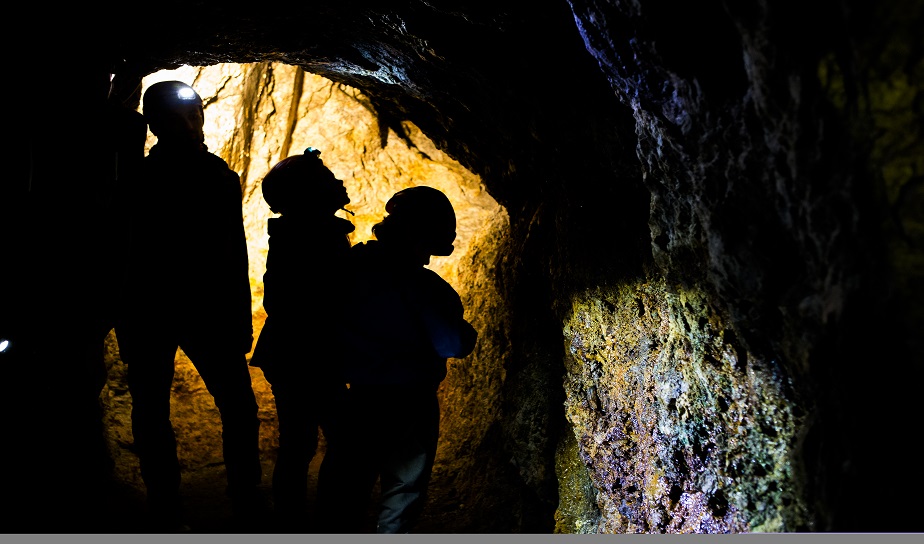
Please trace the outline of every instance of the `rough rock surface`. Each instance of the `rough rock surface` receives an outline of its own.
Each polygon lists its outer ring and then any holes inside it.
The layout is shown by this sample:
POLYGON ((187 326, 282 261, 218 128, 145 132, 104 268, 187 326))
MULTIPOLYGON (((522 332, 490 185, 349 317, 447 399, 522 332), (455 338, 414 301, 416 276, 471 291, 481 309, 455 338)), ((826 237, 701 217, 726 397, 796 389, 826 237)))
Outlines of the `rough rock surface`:
MULTIPOLYGON (((77 138, 59 146, 58 127, 94 129, 93 109, 76 108, 111 58, 120 58, 118 79, 131 82, 165 68, 247 64, 234 115, 243 115, 219 150, 251 184, 282 149, 299 152, 264 130, 270 99, 283 116, 294 65, 337 84, 301 94, 296 120, 311 119, 340 91, 371 112, 298 137, 329 137, 337 173, 369 192, 368 215, 390 190, 437 167, 460 202, 471 196, 478 204, 465 261, 447 273, 461 287, 483 337, 478 353, 454 368, 443 390, 445 430, 431 510, 445 532, 632 532, 919 531, 913 474, 924 356, 924 183, 922 2, 918 0, 731 1, 571 0, 564 2, 346 2, 237 7, 213 2, 165 2, 135 18, 116 4, 95 12, 66 7, 50 14, 27 8, 28 33, 5 49, 16 52, 13 65, 33 87, 25 107, 12 108, 12 126, 27 127, 9 150, 12 183, 3 225, 18 266, 4 284, 22 286, 11 294, 9 329, 33 338, 62 338, 70 325, 94 308, 100 290, 76 290, 114 265, 85 241, 101 190, 93 176, 72 176, 93 167, 94 137, 77 138), (428 154, 405 178, 387 158, 398 150, 428 154), (353 144, 378 133, 380 143, 355 156, 353 144)), ((30 384, 19 405, 44 392, 22 435, 43 452, 48 427, 66 398, 62 343, 35 341, 36 347, 12 365, 12 383, 30 384)), ((207 446, 194 440, 193 458, 218 462, 207 446)), ((35 465, 54 466, 53 455, 35 465)), ((259 240, 252 247, 259 268, 259 240)))

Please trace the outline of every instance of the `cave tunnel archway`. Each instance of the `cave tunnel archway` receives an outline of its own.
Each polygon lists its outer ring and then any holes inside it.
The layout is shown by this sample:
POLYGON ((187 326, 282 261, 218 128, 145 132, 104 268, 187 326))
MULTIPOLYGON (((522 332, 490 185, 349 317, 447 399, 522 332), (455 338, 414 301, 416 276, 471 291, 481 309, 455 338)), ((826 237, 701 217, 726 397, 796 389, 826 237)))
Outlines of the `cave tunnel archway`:
MULTIPOLYGON (((411 185, 430 185, 443 191, 453 203, 457 218, 456 250, 449 257, 434 257, 429 266, 454 286, 466 305, 466 318, 478 328, 481 341, 473 354, 463 359, 450 361, 448 374, 440 389, 442 418, 438 454, 430 486, 434 517, 448 515, 441 503, 452 502, 454 482, 471 478, 471 472, 478 470, 472 450, 496 422, 503 372, 503 346, 495 345, 500 336, 491 331, 505 328, 503 304, 496 287, 494 265, 510 224, 505 210, 489 196, 479 178, 445 155, 413 124, 404 122, 402 135, 378 125, 374 109, 359 91, 291 66, 273 63, 221 64, 204 67, 184 66, 147 75, 142 81, 140 92, 160 80, 177 79, 193 86, 204 99, 206 147, 221 157, 241 176, 244 217, 248 244, 255 338, 259 336, 265 317, 262 280, 268 246, 266 222, 272 215, 260 192, 261 179, 273 164, 310 146, 321 150, 326 165, 344 182, 352 201, 348 208, 354 215, 338 214, 351 220, 357 228, 349 237, 353 244, 372 239, 371 226, 384 217, 384 204, 393 193, 411 185)), ((185 478, 207 487, 223 485, 223 478, 213 477, 214 467, 221 465, 220 419, 212 399, 192 364, 179 349, 171 409, 185 478)), ((131 453, 130 397, 114 331, 107 338, 108 381, 102 395, 110 452, 115 460, 115 479, 143 493, 137 458, 131 453)), ((261 416, 261 455, 264 462, 264 483, 269 481, 278 441, 273 396, 259 368, 250 368, 261 416)), ((324 451, 323 441, 313 463, 312 483, 324 451)), ((182 187, 162 187, 164 191, 175 191, 182 199, 182 187)), ((146 152, 157 140, 149 131, 146 152)), ((353 315, 356 320, 380 318, 376 316, 353 315)), ((323 309, 307 309, 317 314, 323 320, 323 309)), ((336 364, 332 361, 316 361, 312 364, 336 364)))

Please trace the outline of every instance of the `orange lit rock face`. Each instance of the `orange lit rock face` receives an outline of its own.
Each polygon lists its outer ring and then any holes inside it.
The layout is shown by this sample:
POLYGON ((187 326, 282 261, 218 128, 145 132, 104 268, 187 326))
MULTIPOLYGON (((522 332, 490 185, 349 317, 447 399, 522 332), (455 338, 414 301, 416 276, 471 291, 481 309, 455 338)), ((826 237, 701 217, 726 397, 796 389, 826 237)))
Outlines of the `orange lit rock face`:
MULTIPOLYGON (((187 67, 153 74, 144 80, 145 87, 159 80, 176 79, 192 84, 204 99, 206 145, 242 176, 243 206, 249 253, 255 337, 259 335, 264 319, 262 282, 268 245, 267 219, 273 216, 261 196, 260 181, 269 168, 284 157, 302 153, 309 146, 321 149, 323 162, 344 182, 352 202, 346 207, 356 215, 347 217, 357 226, 350 242, 356 243, 372 239, 371 227, 384 216, 384 204, 393 193, 411 185, 429 185, 444 191, 453 203, 457 216, 456 250, 450 257, 433 257, 430 267, 452 284, 464 299, 467 317, 483 335, 474 354, 462 360, 451 360, 449 372, 442 388, 443 428, 435 474, 449 474, 454 478, 471 469, 470 449, 479 443, 494 419, 503 369, 488 331, 504 329, 504 316, 494 284, 493 269, 498 247, 507 234, 507 213, 487 194, 479 178, 443 154, 413 124, 404 123, 405 139, 390 131, 384 141, 377 122, 358 91, 285 65, 253 64, 249 65, 217 65, 204 68, 187 67)), ((171 406, 181 462, 188 474, 222 462, 219 414, 191 362, 179 351, 171 406)), ((136 459, 130 452, 130 400, 114 334, 107 341, 110 380, 103 395, 111 443, 120 479, 140 485, 136 459)), ((261 447, 268 472, 277 444, 274 402, 270 390, 259 369, 250 369, 261 416, 261 447)), ((157 140, 149 133, 148 148, 157 140)), ((355 315, 356 320, 375 317, 355 315)))

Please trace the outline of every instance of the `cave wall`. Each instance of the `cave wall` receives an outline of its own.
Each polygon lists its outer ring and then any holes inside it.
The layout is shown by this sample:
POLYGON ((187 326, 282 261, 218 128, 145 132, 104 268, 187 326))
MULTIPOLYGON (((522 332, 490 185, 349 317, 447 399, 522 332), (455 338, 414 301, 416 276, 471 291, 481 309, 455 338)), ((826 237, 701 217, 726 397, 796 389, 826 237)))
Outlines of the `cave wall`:
MULTIPOLYGON (((723 532, 819 530, 919 530, 913 481, 904 473, 916 465, 917 387, 924 371, 922 262, 922 61, 921 0, 827 0, 809 5, 783 0, 690 3, 656 0, 572 1, 529 5, 413 2, 289 4, 263 14, 200 2, 170 3, 120 27, 71 12, 60 35, 46 16, 23 43, 10 43, 19 67, 41 90, 32 105, 61 104, 60 76, 75 77, 94 59, 116 51, 127 76, 190 64, 274 62, 296 66, 363 92, 380 125, 396 132, 409 120, 442 152, 476 175, 509 216, 509 230, 496 249, 479 254, 504 306, 491 324, 502 368, 489 395, 498 412, 480 442, 458 446, 476 475, 462 503, 474 508, 460 530, 515 532, 723 532), (52 43, 60 53, 50 67, 34 68, 30 54, 52 43), (475 493, 479 489, 508 488, 511 494, 475 493)), ((66 244, 87 220, 59 202, 88 199, 90 179, 79 190, 52 171, 30 190, 51 202, 58 224, 76 225, 62 241, 53 229, 19 236, 21 223, 5 223, 16 251, 41 258, 31 263, 92 262, 66 244)), ((88 307, 94 298, 79 296, 14 299, 22 328, 65 331, 68 313, 51 318, 34 308, 88 307)), ((13 117, 30 128, 10 158, 45 140, 62 121, 33 108, 35 117, 13 117)), ((54 151, 79 166, 93 145, 80 140, 54 151)), ((93 121, 87 113, 66 108, 65 126, 93 121)), ((63 354, 28 359, 46 369, 63 354)))
MULTIPOLYGON (((921 321, 898 309, 920 306, 919 241, 893 232, 922 218, 895 197, 898 192, 921 194, 913 172, 920 172, 920 130, 904 123, 920 123, 921 42, 909 25, 920 21, 921 7, 913 3, 822 3, 809 8, 776 2, 730 3, 683 7, 670 2, 572 3, 582 35, 620 101, 632 109, 639 138, 637 150, 652 198, 650 221, 654 268, 665 284, 622 287, 577 301, 571 319, 570 349, 579 363, 569 409, 589 446, 583 452, 595 464, 598 486, 611 485, 614 529, 631 531, 810 530, 860 528, 865 493, 877 489, 895 497, 908 497, 904 486, 866 478, 885 462, 912 462, 860 429, 900 435, 917 412, 904 379, 921 379, 919 335, 904 332, 921 321), (637 333, 617 317, 636 311, 635 326, 654 315, 654 322, 637 333), (628 463, 634 468, 609 474, 614 449, 617 465, 628 463), (879 359, 897 363, 901 370, 873 369, 879 359), (587 413, 606 413, 612 421, 603 425, 587 413), (889 419, 874 415, 880 405, 890 405, 889 419), (689 25, 688 18, 709 15, 707 24, 689 25), (593 375, 615 375, 603 389, 593 375), (895 337, 894 344, 884 349, 874 338, 895 337), (617 29, 627 32, 627 40, 612 40, 617 29), (646 296, 663 289, 654 307, 646 296), (887 27, 894 32, 888 39, 878 33, 887 27), (899 205, 904 210, 898 219, 891 210, 899 205)), ((911 527, 902 498, 889 527, 911 527)))

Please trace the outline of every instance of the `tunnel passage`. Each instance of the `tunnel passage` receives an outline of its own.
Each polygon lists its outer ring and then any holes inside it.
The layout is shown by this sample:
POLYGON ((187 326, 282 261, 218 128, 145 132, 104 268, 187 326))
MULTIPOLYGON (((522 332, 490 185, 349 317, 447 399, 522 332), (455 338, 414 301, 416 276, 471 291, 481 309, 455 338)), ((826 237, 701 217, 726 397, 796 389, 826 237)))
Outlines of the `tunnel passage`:
MULTIPOLYGON (((350 219, 357 228, 350 236, 353 244, 372 239, 371 226, 384 217, 384 204, 394 192, 412 185, 432 185, 447 194, 457 213, 457 236, 453 255, 433 258, 429 266, 452 284, 464 301, 466 317, 481 333, 475 353, 461 360, 450 360, 448 374, 440 389, 442 416, 441 434, 432 485, 434 501, 459 502, 442 494, 459 495, 454 482, 473 478, 473 446, 481 443, 498 412, 499 389, 503 379, 502 358, 497 355, 496 335, 489 332, 506 327, 492 272, 500 242, 505 238, 508 225, 507 212, 488 195, 479 178, 435 148, 432 142, 410 123, 404 123, 402 135, 380 128, 371 107, 360 92, 288 65, 264 63, 185 67, 152 73, 143 80, 143 89, 156 82, 175 78, 190 84, 204 97, 206 147, 226 160, 242 177, 244 217, 248 244, 255 338, 259 336, 265 318, 262 281, 268 248, 267 219, 272 216, 259 188, 262 178, 273 164, 310 146, 321 150, 326 165, 343 181, 353 202, 346 207, 356 215, 339 214, 350 219)), ((188 478, 204 468, 222 464, 219 415, 195 368, 179 350, 171 406, 181 462, 188 478)), ((137 460, 131 452, 130 398, 114 332, 109 332, 109 380, 103 394, 108 434, 118 479, 143 490, 137 460)), ((261 450, 267 482, 278 445, 273 397, 260 369, 250 368, 260 408, 261 450)), ((325 308, 308 308, 319 320, 325 318, 325 308)), ((352 315, 353 320, 376 320, 382 316, 352 315)), ((182 198, 182 187, 162 187, 182 198)), ((329 365, 338 361, 314 361, 310 364, 329 365)), ((157 139, 149 132, 147 148, 157 139)), ((309 357, 312 346, 304 346, 309 357)))
MULTIPOLYGON (((85 140, 61 147, 59 109, 63 80, 76 80, 96 52, 87 51, 88 36, 106 36, 106 51, 124 55, 133 69, 272 60, 297 65, 366 92, 393 132, 409 118, 443 151, 477 174, 509 214, 511 235, 502 278, 511 329, 484 327, 510 348, 503 376, 504 422, 482 442, 457 445, 478 455, 501 442, 514 445, 494 457, 520 480, 497 479, 494 508, 478 508, 463 491, 503 473, 474 471, 456 479, 461 494, 441 502, 461 527, 548 528, 518 522, 520 483, 557 480, 562 501, 555 529, 564 532, 696 532, 916 528, 916 488, 902 470, 917 463, 914 436, 921 368, 921 192, 921 2, 749 2, 682 8, 657 0, 624 3, 575 1, 528 5, 415 2, 275 4, 272 10, 242 14, 210 2, 167 3, 141 20, 124 10, 121 40, 110 40, 111 16, 92 22, 36 4, 30 26, 9 50, 54 54, 54 71, 23 54, 13 56, 32 85, 10 126, 33 127, 11 155, 18 159, 29 147, 54 146, 38 165, 60 164, 35 185, 63 202, 55 226, 78 232, 88 214, 69 205, 90 200, 86 185, 72 183, 69 169, 87 167, 85 140), (569 420, 555 470, 530 462, 559 438, 546 424, 558 413, 565 393, 569 420), (647 262, 653 254, 655 264, 631 275, 611 263, 647 262), (506 525, 477 524, 501 510, 506 525)), ((43 344, 67 331, 52 316, 83 318, 89 296, 45 310, 16 292, 43 344)), ((36 253, 57 269, 81 270, 52 250, 62 247, 30 234, 14 254, 25 266, 36 253)), ((25 406, 33 406, 34 373, 46 358, 15 364, 25 406)), ((41 417, 24 418, 30 454, 48 442, 41 417)), ((12 277, 24 294, 39 284, 27 272, 12 277)), ((84 278, 75 273, 52 278, 70 287, 84 278)), ((258 169, 237 152, 220 154, 244 159, 237 170, 258 169)), ((100 265, 77 260, 91 272, 100 265)), ((119 391, 108 402, 125 402, 119 391)), ((10 450, 20 463, 22 448, 10 450)))

